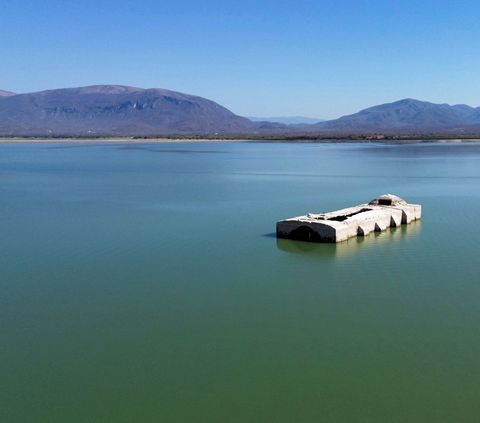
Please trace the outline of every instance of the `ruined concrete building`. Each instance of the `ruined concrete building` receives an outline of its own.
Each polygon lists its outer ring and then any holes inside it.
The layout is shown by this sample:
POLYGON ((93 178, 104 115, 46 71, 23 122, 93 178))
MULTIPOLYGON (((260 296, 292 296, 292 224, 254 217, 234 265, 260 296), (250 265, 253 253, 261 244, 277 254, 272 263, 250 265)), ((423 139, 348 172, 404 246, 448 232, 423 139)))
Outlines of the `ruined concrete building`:
POLYGON ((386 194, 376 198, 369 203, 332 212, 317 214, 310 213, 306 215, 278 221, 276 231, 278 237, 304 241, 336 243, 346 240, 351 237, 367 235, 374 231, 378 232, 383 231, 390 227, 396 227, 421 218, 421 205, 409 204, 399 197, 390 194, 386 194))

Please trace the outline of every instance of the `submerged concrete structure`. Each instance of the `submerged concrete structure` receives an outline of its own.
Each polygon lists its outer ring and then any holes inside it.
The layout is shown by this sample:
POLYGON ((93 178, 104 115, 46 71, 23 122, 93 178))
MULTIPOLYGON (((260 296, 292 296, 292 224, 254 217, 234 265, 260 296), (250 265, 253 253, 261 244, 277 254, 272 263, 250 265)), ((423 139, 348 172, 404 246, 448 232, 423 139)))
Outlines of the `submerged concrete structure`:
POLYGON ((416 204, 409 204, 399 197, 390 194, 386 194, 378 197, 368 203, 332 212, 317 214, 310 213, 306 215, 278 221, 276 227, 277 238, 283 238, 314 242, 338 243, 354 236, 365 236, 374 231, 378 232, 383 231, 390 227, 396 227, 421 218, 421 206, 416 204))

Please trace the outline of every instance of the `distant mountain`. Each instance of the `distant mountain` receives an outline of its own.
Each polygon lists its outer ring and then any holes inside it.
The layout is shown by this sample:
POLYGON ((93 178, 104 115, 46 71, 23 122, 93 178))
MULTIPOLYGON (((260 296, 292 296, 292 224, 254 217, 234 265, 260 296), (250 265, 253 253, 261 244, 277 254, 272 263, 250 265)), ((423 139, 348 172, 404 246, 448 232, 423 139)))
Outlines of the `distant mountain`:
POLYGON ((7 97, 15 95, 16 94, 8 91, 0 90, 0 97, 7 97))
POLYGON ((248 117, 251 121, 256 122, 265 122, 280 123, 288 125, 305 124, 313 124, 325 121, 325 119, 321 119, 305 117, 301 116, 294 116, 290 117, 248 117))
POLYGON ((480 132, 480 107, 475 108, 465 105, 437 104, 410 99, 375 106, 338 119, 311 124, 299 122, 314 119, 299 117, 277 118, 250 118, 260 120, 255 122, 235 114, 215 102, 201 97, 157 88, 147 89, 115 85, 99 85, 86 87, 60 89, 24 94, 16 94, 0 90, 0 135, 6 136, 99 135, 126 136, 137 135, 141 136, 179 134, 191 135, 220 134, 274 134, 292 136, 308 134, 335 134, 340 135, 369 133, 480 132))
POLYGON ((344 116, 338 119, 324 122, 313 125, 310 129, 322 132, 355 133, 362 131, 374 132, 383 131, 396 132, 458 130, 466 129, 480 124, 480 107, 475 108, 465 105, 459 105, 437 104, 410 99, 405 99, 392 103, 384 104, 365 109, 355 114, 344 116))
POLYGON ((32 93, 0 96, 0 134, 9 135, 101 134, 122 135, 185 134, 227 133, 242 133, 255 131, 258 126, 246 118, 238 116, 215 102, 200 97, 162 89, 150 89, 113 85, 100 85, 96 86, 50 90, 32 93))

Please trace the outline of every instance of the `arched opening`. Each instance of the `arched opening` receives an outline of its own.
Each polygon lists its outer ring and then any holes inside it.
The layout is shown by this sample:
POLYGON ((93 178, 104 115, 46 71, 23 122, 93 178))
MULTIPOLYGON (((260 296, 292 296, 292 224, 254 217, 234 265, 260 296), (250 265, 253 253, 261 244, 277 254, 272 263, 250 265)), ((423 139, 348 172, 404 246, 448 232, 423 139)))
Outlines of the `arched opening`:
POLYGON ((289 238, 292 239, 301 241, 314 242, 321 242, 321 238, 320 238, 319 234, 309 227, 305 226, 300 226, 290 233, 289 238))

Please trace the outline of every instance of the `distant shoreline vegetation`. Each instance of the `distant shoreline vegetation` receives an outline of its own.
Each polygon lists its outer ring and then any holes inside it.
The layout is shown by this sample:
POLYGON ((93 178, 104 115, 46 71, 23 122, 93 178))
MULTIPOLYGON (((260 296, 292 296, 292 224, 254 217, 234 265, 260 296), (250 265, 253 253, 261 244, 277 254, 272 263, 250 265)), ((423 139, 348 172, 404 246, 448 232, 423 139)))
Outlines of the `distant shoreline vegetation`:
POLYGON ((411 142, 459 141, 468 142, 480 142, 480 133, 460 134, 430 133, 432 134, 296 134, 199 134, 195 135, 187 134, 182 134, 131 136, 118 136, 111 134, 93 135, 53 134, 48 136, 33 135, 29 136, 1 135, 0 142, 36 142, 75 141, 84 142, 107 141, 129 142, 150 141, 156 142, 167 141, 227 141, 250 142, 293 142, 332 143, 365 142, 389 142, 398 143, 411 142))

